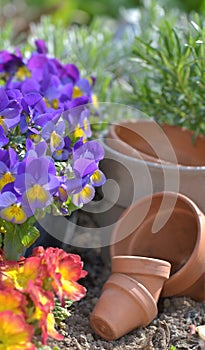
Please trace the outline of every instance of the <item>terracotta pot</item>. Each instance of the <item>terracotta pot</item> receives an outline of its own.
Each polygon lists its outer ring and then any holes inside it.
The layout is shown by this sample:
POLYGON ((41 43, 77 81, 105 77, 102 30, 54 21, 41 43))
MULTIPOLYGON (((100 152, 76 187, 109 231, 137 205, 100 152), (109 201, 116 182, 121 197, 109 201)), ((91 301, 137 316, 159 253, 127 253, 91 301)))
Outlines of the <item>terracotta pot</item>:
POLYGON ((130 156, 132 151, 132 156, 152 162, 175 163, 175 159, 172 159, 170 152, 170 145, 166 141, 167 137, 175 152, 178 164, 188 166, 201 166, 205 165, 205 155, 204 151, 205 143, 205 138, 203 135, 199 135, 194 142, 194 133, 187 129, 177 126, 165 124, 159 126, 156 122, 148 120, 134 120, 132 121, 127 121, 111 125, 108 134, 108 145, 110 141, 109 138, 117 140, 119 143, 115 143, 117 151, 119 151, 130 156))
MULTIPOLYGON (((186 195, 194 201, 204 213, 205 211, 205 151, 205 136, 199 135, 194 142, 193 132, 177 126, 164 125, 160 126, 152 120, 140 120, 122 122, 117 125, 112 125, 107 136, 102 141, 105 151, 105 159, 101 164, 102 169, 108 179, 112 178, 118 184, 120 191, 118 198, 113 205, 127 208, 130 204, 143 197, 156 192, 165 191, 179 192, 186 195)), ((112 194, 106 193, 106 200, 112 203, 112 194)))
POLYGON ((104 285, 102 294, 93 311, 90 317, 91 326, 92 326, 96 333, 106 340, 113 340, 117 339, 138 327, 148 325, 154 318, 157 314, 157 306, 152 296, 146 288, 141 284, 127 275, 115 273, 110 276, 110 277, 104 285))
POLYGON ((111 256, 122 255, 128 255, 150 257, 165 260, 171 262, 171 273, 170 278, 166 281, 162 292, 162 296, 189 296, 197 300, 205 300, 205 254, 204 250, 205 244, 205 217, 193 201, 183 195, 170 192, 165 193, 157 193, 152 196, 148 196, 140 200, 125 211, 121 219, 117 224, 112 234, 110 251, 111 256), (172 202, 176 200, 175 206, 172 202))
POLYGON ((163 260, 151 258, 142 257, 138 256, 114 256, 111 263, 112 273, 122 273, 127 275, 133 278, 146 287, 153 297, 157 303, 163 286, 166 279, 168 279, 170 274, 171 264, 168 262, 163 260))

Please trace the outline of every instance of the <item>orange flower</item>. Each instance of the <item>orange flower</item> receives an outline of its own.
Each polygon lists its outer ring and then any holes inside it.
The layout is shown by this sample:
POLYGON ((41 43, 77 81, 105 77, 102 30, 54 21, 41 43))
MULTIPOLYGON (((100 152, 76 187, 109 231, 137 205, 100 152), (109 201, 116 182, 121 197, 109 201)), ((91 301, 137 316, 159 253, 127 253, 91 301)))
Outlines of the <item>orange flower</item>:
POLYGON ((57 330, 55 328, 55 319, 53 314, 51 313, 50 312, 47 316, 46 322, 46 326, 48 335, 52 338, 60 341, 64 339, 64 336, 57 332, 57 330))
POLYGON ((9 310, 13 312, 15 314, 24 316, 25 314, 25 308, 27 304, 27 301, 25 296, 19 292, 11 288, 7 288, 7 289, 0 290, 0 312, 9 310))
POLYGON ((31 316, 28 321, 33 322, 38 321, 38 328, 41 329, 42 335, 42 343, 45 345, 47 341, 48 336, 55 337, 55 339, 63 340, 62 339, 64 338, 54 329, 55 322, 54 318, 53 320, 51 314, 54 308, 54 300, 53 295, 52 293, 48 291, 44 291, 41 287, 35 285, 34 281, 30 281, 28 285, 28 292, 31 299, 32 300, 35 307, 33 314, 31 316))
POLYGON ((30 257, 20 262, 15 263, 13 262, 5 262, 4 266, 1 266, 1 281, 2 281, 4 285, 12 286, 16 288, 17 290, 22 291, 26 291, 27 289, 28 283, 30 280, 34 280, 39 283, 41 282, 38 278, 41 262, 41 258, 39 257, 30 257))
POLYGON ((56 294, 59 298, 62 303, 64 302, 64 296, 71 300, 75 301, 79 300, 86 295, 86 289, 75 281, 87 275, 86 271, 82 270, 83 266, 80 256, 73 254, 69 254, 62 250, 63 249, 49 247, 45 251, 42 247, 34 248, 33 255, 42 257, 42 261, 47 267, 47 276, 51 276, 51 283, 52 287, 56 294))
POLYGON ((10 311, 2 311, 0 314, 0 350, 34 350, 37 348, 31 342, 33 335, 33 326, 26 324, 26 323, 22 316, 17 315, 10 311))

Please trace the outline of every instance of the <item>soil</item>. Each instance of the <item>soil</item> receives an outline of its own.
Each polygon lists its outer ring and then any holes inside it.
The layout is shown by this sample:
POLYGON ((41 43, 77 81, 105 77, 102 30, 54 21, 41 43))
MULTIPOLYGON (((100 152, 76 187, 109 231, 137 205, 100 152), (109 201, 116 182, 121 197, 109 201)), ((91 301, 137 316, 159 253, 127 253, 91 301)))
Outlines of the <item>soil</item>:
MULTIPOLYGON (((190 349, 199 350, 197 349, 205 350, 205 342, 196 334, 191 334, 190 330, 193 325, 197 326, 205 324, 205 302, 197 302, 189 298, 185 297, 160 298, 158 304, 158 316, 153 320, 149 326, 137 329, 115 341, 106 341, 95 334, 90 325, 89 320, 89 316, 93 309, 101 293, 102 287, 110 273, 109 265, 105 265, 102 259, 101 249, 77 248, 74 246, 77 240, 81 238, 76 231, 73 242, 73 246, 69 247, 68 251, 79 254, 84 262, 84 267, 88 272, 88 276, 80 281, 87 289, 87 296, 79 302, 74 303, 70 309, 71 316, 66 319, 60 326, 60 331, 64 336, 64 341, 56 342, 52 340, 47 343, 52 347, 56 347, 61 350, 133 350, 137 349, 152 350, 181 350, 190 349)), ((89 218, 86 214, 81 214, 80 219, 83 223, 85 227, 85 233, 87 229, 87 238, 89 235, 89 228, 95 225, 90 226, 89 218), (86 229, 86 222, 88 224, 86 229)))

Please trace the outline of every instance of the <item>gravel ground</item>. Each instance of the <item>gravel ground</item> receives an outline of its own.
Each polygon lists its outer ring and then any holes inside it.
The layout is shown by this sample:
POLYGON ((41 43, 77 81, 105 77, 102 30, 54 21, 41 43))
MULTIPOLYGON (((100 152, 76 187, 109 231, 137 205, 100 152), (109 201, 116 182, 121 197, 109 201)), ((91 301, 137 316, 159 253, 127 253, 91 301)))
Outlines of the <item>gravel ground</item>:
MULTIPOLYGON (((87 289, 87 296, 79 302, 73 304, 70 310, 71 316, 64 321, 61 325, 61 332, 65 337, 64 341, 60 342, 49 342, 50 347, 56 346, 61 350, 112 350, 133 350, 138 349, 153 350, 151 349, 160 350, 168 349, 172 350, 199 349, 205 349, 205 342, 201 340, 197 334, 191 335, 189 331, 191 325, 205 325, 205 302, 200 303, 186 297, 172 298, 160 298, 158 305, 158 315, 149 326, 137 329, 116 341, 105 341, 95 334, 90 325, 89 320, 89 316, 93 309, 100 295, 103 284, 106 280, 110 273, 109 267, 105 266, 101 258, 100 249, 88 249, 76 248, 73 246, 68 249, 74 253, 80 254, 85 264, 85 268, 88 272, 88 276, 79 282, 85 285, 87 289)), ((81 218, 86 227, 86 220, 91 220, 84 215, 81 218)), ((76 234, 74 238, 74 242, 81 237, 76 234)), ((89 229, 87 229, 87 238, 89 234, 89 229)))

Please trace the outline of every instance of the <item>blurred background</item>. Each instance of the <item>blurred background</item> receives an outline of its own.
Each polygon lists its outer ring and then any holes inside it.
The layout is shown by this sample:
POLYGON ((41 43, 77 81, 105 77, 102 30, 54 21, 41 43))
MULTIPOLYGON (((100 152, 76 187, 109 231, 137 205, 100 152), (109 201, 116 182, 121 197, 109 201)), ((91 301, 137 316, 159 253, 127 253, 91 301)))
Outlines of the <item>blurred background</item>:
MULTIPOLYGON (((96 76, 96 81, 94 89, 100 102, 114 102, 134 106, 160 121, 167 121, 175 124, 180 123, 192 129, 205 132, 204 111, 205 75, 205 61, 204 57, 205 47, 205 25, 204 21, 205 7, 205 0, 80 0, 0 0, 0 50, 10 50, 14 52, 17 46, 22 52, 24 57, 28 57, 35 46, 35 39, 45 39, 48 49, 49 55, 58 57, 62 62, 77 64, 82 76, 96 76), (186 117, 191 114, 192 118, 186 117)), ((107 116, 114 119, 117 115, 107 116)), ((106 110, 104 114, 106 119, 106 110)))
MULTIPOLYGON (((21 33, 29 30, 30 21, 36 22, 35 23, 39 21, 42 15, 52 15, 53 21, 61 20, 64 25, 67 26, 74 23, 79 25, 91 23, 94 17, 99 16, 104 16, 114 18, 120 18, 121 11, 124 9, 139 8, 139 9, 148 7, 151 1, 149 0, 80 0, 0 0, 1 9, 0 12, 0 27, 2 28, 9 20, 14 26, 15 37, 21 33)), ((187 13, 194 11, 205 13, 205 0, 158 0, 156 4, 163 6, 166 10, 174 9, 174 8, 183 10, 187 13)))

